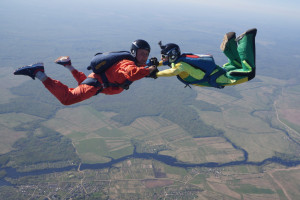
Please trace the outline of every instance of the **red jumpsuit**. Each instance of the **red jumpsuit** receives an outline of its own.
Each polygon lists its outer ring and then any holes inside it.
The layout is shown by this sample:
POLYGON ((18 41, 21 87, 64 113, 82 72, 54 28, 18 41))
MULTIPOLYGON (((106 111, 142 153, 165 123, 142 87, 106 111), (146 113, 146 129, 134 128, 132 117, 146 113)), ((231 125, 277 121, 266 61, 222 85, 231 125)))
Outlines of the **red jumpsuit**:
MULTIPOLYGON (((78 83, 78 87, 74 88, 70 88, 59 81, 53 79, 49 77, 43 82, 44 86, 64 105, 69 105, 77 103, 88 99, 96 94, 100 87, 96 87, 84 84, 80 84, 87 78, 85 74, 76 70, 73 70, 72 73, 74 77, 78 83)), ((122 84, 127 80, 132 81, 132 82, 140 79, 150 74, 149 68, 141 67, 136 66, 134 62, 129 60, 122 60, 111 67, 105 72, 109 82, 122 84)), ((104 89, 100 92, 108 95, 112 95, 121 93, 124 89, 120 87, 108 87, 104 89)), ((99 74, 91 73, 88 77, 92 78, 96 78, 100 83, 103 83, 99 74)))

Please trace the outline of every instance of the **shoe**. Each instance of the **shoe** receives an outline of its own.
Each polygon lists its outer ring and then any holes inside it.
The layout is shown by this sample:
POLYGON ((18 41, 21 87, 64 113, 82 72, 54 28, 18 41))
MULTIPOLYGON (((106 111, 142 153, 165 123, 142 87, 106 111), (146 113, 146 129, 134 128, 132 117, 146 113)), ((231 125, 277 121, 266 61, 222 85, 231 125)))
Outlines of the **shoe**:
POLYGON ((29 76, 33 79, 35 79, 35 76, 38 71, 44 72, 44 64, 42 63, 37 63, 35 64, 34 64, 22 67, 18 69, 14 72, 14 75, 22 75, 29 76))
POLYGON ((220 48, 226 56, 230 65, 234 65, 237 68, 241 68, 241 62, 237 49, 237 42, 235 41, 236 37, 236 36, 235 32, 229 32, 224 35, 223 40, 220 46, 220 48))
POLYGON ((59 64, 64 66, 71 65, 71 60, 69 56, 62 56, 58 58, 55 60, 56 65, 57 64, 59 64))

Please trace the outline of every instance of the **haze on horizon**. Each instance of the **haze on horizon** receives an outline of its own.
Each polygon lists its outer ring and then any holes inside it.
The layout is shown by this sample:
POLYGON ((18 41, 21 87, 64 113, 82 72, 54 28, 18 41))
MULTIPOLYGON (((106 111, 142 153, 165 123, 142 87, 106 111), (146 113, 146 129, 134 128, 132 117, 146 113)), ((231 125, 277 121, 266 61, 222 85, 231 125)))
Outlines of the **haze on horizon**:
POLYGON ((54 59, 61 54, 68 54, 85 65, 96 51, 127 50, 131 41, 140 38, 148 40, 152 47, 151 56, 159 56, 158 41, 178 43, 182 48, 182 52, 211 53, 223 62, 224 58, 219 49, 220 42, 225 32, 235 31, 239 34, 250 28, 258 28, 257 44, 258 56, 263 58, 257 61, 265 64, 276 55, 287 55, 282 62, 292 66, 300 61, 300 49, 298 36, 300 32, 298 11, 300 7, 300 3, 294 0, 280 1, 265 0, 261 1, 231 0, 224 2, 220 0, 213 1, 195 0, 167 0, 161 1, 157 0, 149 1, 130 0, 125 2, 120 0, 105 1, 91 0, 87 1, 81 0, 48 1, 30 0, 26 1, 16 0, 1 0, 0 5, 0 56, 1 62, 0 67, 9 66, 13 67, 39 61, 48 62, 52 64, 54 59))

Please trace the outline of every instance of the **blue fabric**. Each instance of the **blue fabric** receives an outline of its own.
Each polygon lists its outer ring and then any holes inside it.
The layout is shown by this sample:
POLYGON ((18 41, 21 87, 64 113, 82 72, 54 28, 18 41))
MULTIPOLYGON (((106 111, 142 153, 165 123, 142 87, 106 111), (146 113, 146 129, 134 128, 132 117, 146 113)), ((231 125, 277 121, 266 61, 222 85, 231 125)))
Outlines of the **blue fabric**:
POLYGON ((207 56, 209 55, 201 56, 196 55, 189 53, 184 53, 186 54, 182 54, 176 61, 175 64, 180 62, 184 62, 188 64, 205 72, 203 79, 192 82, 188 82, 184 80, 178 76, 177 77, 180 81, 187 85, 192 84, 199 84, 207 82, 208 83, 213 87, 219 88, 223 88, 224 87, 216 83, 216 79, 221 75, 226 73, 226 69, 220 68, 218 69, 219 71, 212 75, 211 74, 216 68, 217 70, 217 66, 214 61, 213 56, 207 56))
POLYGON ((95 55, 91 61, 90 65, 88 68, 88 69, 92 69, 94 73, 99 74, 105 71, 116 63, 124 59, 135 61, 135 59, 131 54, 130 52, 126 51, 116 51, 118 52, 113 52, 99 53, 95 55))
POLYGON ((90 66, 86 69, 92 69, 94 73, 99 74, 101 77, 103 84, 103 88, 110 87, 120 87, 124 89, 128 89, 130 84, 132 83, 131 81, 127 80, 122 84, 112 83, 109 82, 107 77, 106 76, 105 71, 111 67, 116 63, 120 61, 125 59, 135 61, 135 59, 131 54, 130 52, 126 51, 119 51, 115 52, 98 53, 92 58, 90 66))

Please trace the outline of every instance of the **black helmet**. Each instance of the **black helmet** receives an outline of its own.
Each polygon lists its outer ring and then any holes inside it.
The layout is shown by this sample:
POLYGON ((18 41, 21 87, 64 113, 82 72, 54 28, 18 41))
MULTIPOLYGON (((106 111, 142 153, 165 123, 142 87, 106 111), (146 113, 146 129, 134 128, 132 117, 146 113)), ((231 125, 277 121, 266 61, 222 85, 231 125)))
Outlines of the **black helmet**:
POLYGON ((158 43, 161 49, 161 54, 169 57, 169 62, 171 62, 171 63, 177 60, 178 58, 181 54, 180 48, 177 44, 171 43, 165 44, 167 45, 162 45, 161 41, 158 43))
POLYGON ((139 39, 137 40, 136 40, 133 42, 132 43, 130 51, 133 57, 136 57, 136 53, 138 49, 144 49, 149 51, 149 53, 151 49, 149 44, 145 40, 139 39))

